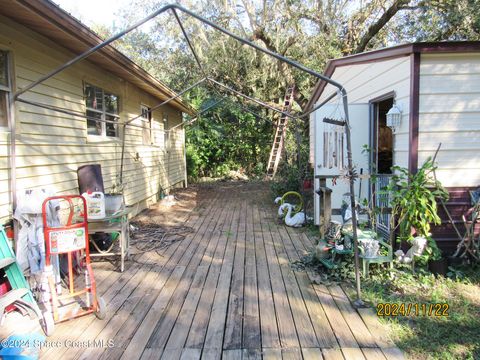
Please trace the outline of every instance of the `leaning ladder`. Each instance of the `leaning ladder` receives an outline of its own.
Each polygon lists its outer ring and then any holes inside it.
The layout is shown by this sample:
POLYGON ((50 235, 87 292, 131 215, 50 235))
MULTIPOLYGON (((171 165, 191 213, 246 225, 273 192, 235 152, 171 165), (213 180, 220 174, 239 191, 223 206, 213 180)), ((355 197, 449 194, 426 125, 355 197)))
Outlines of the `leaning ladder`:
POLYGON ((271 179, 275 176, 280 162, 283 149, 284 145, 284 140, 286 135, 286 131, 288 123, 288 117, 283 113, 289 113, 292 106, 294 93, 294 86, 292 85, 287 88, 284 99, 284 104, 282 108, 282 112, 279 117, 276 125, 275 135, 271 150, 267 167, 267 177, 271 179))

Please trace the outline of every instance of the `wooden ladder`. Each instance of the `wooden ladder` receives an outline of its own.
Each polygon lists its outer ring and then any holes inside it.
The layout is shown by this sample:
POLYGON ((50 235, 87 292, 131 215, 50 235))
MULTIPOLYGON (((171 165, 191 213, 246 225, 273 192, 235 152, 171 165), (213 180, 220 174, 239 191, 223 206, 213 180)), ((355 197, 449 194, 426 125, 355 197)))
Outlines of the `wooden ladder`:
MULTIPOLYGON (((277 171, 280 162, 283 149, 284 145, 284 140, 286 135, 286 131, 289 117, 282 113, 281 113, 276 124, 275 135, 271 150, 267 167, 267 178, 273 179, 277 171)), ((282 108, 282 112, 286 113, 290 112, 292 106, 294 93, 294 84, 287 87, 284 99, 284 104, 282 108)))

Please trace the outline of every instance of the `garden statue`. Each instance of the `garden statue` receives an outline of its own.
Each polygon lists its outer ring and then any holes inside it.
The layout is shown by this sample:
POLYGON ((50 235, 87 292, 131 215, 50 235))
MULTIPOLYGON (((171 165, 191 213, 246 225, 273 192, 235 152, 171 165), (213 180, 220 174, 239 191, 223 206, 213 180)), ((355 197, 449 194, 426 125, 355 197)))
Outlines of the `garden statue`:
POLYGON ((427 244, 427 239, 422 236, 418 236, 413 239, 412 243, 412 247, 408 250, 406 254, 401 250, 397 250, 395 253, 397 259, 400 263, 404 263, 406 264, 411 263, 414 259, 415 256, 421 256, 423 253, 425 249, 427 244))
POLYGON ((326 259, 332 256, 331 255, 329 252, 331 248, 330 246, 329 248, 327 241, 324 239, 320 239, 318 243, 315 248, 315 254, 316 258, 320 261, 322 259, 326 259))
POLYGON ((287 226, 294 227, 300 227, 304 225, 305 223, 305 213, 303 212, 299 212, 293 215, 292 216, 292 211, 294 207, 293 205, 289 204, 284 204, 281 206, 286 205, 287 209, 288 209, 287 213, 285 217, 285 223, 287 226))
POLYGON ((290 205, 289 203, 283 203, 283 204, 279 206, 278 213, 278 218, 283 218, 286 214, 287 210, 290 205))
POLYGON ((359 241, 364 250, 364 258, 368 259, 375 258, 378 254, 378 252, 380 248, 380 244, 378 240, 372 239, 359 239, 359 241))

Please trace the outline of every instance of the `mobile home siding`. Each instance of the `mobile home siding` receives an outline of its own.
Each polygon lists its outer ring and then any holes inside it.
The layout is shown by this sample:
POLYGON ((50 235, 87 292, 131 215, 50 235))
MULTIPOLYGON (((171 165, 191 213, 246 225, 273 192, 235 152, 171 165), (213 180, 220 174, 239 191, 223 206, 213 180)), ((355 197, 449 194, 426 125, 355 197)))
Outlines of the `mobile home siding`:
MULTIPOLYGON (((402 57, 393 59, 374 62, 356 64, 337 67, 332 75, 332 79, 344 86, 347 91, 349 104, 368 104, 370 100, 392 91, 395 91, 396 95, 395 100, 402 110, 402 124, 395 134, 394 139, 394 164, 399 166, 408 167, 409 133, 408 121, 409 117, 410 83, 410 57, 402 57)), ((336 90, 333 86, 327 85, 317 103, 320 103, 336 90)), ((338 98, 334 98, 330 103, 339 102, 338 98)), ((361 149, 353 149, 353 151, 361 151, 361 149)), ((310 122, 312 132, 312 121, 310 122)), ((311 158, 313 161, 313 154, 311 158)))
POLYGON ((434 155, 436 149, 441 141, 442 145, 437 158, 439 168, 437 172, 438 178, 445 187, 466 186, 478 186, 480 182, 480 165, 477 158, 480 153, 480 53, 458 53, 456 54, 422 54, 420 66, 419 153, 419 165, 427 158, 434 155))
MULTIPOLYGON (((16 106, 17 136, 17 189, 51 186, 59 193, 78 193, 76 171, 79 166, 92 163, 100 163, 107 191, 115 181, 120 168, 122 143, 120 139, 87 136, 86 120, 18 102, 16 106)), ((153 113, 153 131, 154 145, 143 145, 142 128, 127 127, 124 169, 125 196, 127 204, 141 204, 140 209, 156 200, 159 191, 185 180, 185 173, 183 147, 184 133, 181 127, 172 132, 169 149, 164 142, 164 114, 168 114, 170 128, 183 121, 181 112, 173 107, 165 106, 153 113)), ((139 115, 141 103, 151 107, 161 102, 133 85, 84 60, 20 96, 25 99, 85 114, 85 102, 82 94, 85 81, 119 96, 121 122, 139 115)), ((0 48, 9 50, 13 58, 16 87, 23 87, 75 56, 49 40, 0 15, 0 48)), ((3 131, 0 135, 0 222, 5 222, 11 215, 11 206, 8 161, 8 133, 3 131)), ((141 118, 132 123, 142 125, 141 118)))

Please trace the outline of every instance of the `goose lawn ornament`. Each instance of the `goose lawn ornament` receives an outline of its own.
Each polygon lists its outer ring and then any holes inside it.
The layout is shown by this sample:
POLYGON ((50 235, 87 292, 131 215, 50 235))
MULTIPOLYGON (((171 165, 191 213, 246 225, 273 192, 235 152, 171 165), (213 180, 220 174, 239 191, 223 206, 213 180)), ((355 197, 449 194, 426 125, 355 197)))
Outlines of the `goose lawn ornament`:
POLYGON ((281 205, 280 206, 278 210, 278 216, 279 218, 283 218, 286 214, 285 215, 285 211, 289 206, 293 206, 292 205, 288 203, 285 203, 281 205))
POLYGON ((397 259, 400 263, 404 263, 406 264, 411 263, 414 259, 415 256, 420 256, 422 255, 427 244, 427 240, 426 238, 421 236, 418 236, 413 239, 412 243, 412 247, 408 250, 406 254, 401 250, 397 250, 395 253, 397 259))
MULTIPOLYGON (((280 205, 278 211, 278 216, 279 218, 283 218, 285 215, 285 211, 287 207, 287 206, 291 205, 288 203, 284 203, 280 205)), ((281 203, 282 199, 282 197, 277 197, 274 201, 275 204, 277 204, 281 203)))
POLYGON ((285 223, 287 226, 294 227, 300 227, 304 225, 305 221, 305 216, 304 212, 299 212, 292 216, 292 211, 294 207, 293 205, 289 204, 287 204, 287 209, 288 209, 287 213, 285 217, 285 223))

